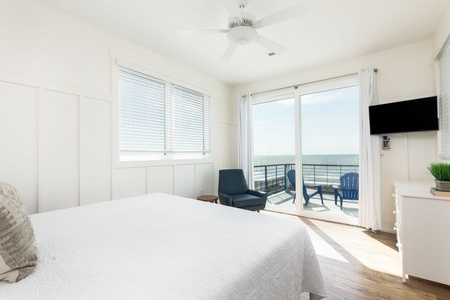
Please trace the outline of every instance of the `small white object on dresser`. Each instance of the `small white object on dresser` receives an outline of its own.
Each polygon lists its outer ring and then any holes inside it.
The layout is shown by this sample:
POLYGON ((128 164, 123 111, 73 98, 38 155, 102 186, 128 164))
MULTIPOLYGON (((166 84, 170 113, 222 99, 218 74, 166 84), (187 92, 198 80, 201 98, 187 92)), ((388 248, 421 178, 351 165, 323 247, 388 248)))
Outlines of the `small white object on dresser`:
POLYGON ((450 284, 450 197, 435 196, 430 192, 430 188, 434 186, 434 182, 399 182, 395 184, 395 207, 396 221, 395 228, 397 232, 397 246, 399 250, 402 267, 402 271, 403 283, 409 275, 448 285, 450 284))

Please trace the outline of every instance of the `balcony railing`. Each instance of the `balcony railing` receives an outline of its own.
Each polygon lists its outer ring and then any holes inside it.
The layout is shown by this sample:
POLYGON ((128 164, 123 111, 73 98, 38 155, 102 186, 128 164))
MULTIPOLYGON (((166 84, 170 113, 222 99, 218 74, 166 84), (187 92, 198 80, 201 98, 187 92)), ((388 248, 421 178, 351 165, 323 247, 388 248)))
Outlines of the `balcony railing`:
MULTIPOLYGON (((340 183, 340 176, 349 172, 358 172, 359 168, 359 165, 345 165, 323 164, 303 164, 303 177, 306 186, 316 184, 322 184, 324 193, 333 193, 332 185, 336 185, 340 183)), ((295 164, 271 164, 269 165, 260 165, 254 167, 254 177, 255 189, 261 191, 271 194, 289 189, 290 185, 286 175, 288 171, 295 168, 295 164)))

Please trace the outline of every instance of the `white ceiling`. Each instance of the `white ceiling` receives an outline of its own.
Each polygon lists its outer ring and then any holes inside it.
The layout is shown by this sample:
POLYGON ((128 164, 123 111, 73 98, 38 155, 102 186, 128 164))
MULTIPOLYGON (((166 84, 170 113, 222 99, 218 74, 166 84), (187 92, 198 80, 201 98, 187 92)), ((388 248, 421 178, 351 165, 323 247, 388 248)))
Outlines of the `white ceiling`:
MULTIPOLYGON (((432 38, 441 17, 450 0, 307 0, 311 9, 307 15, 258 30, 258 33, 288 48, 287 52, 281 55, 269 56, 266 49, 255 43, 238 47, 230 61, 226 62, 219 61, 229 43, 225 33, 217 34, 204 34, 192 36, 179 36, 176 30, 191 29, 227 29, 228 15, 227 5, 237 5, 238 0, 172 0, 168 1, 142 0, 37 0, 39 1, 134 42, 153 51, 197 70, 230 85, 235 85, 268 78, 334 62, 357 56, 364 55, 432 38)), ((295 4, 300 0, 244 0, 249 3, 244 10, 254 14, 259 19, 295 4)))

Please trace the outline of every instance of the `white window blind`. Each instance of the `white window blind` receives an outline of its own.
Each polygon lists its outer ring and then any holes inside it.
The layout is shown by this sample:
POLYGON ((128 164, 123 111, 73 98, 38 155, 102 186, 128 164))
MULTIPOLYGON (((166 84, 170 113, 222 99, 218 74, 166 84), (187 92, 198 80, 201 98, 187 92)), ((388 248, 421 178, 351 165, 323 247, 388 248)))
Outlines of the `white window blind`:
POLYGON ((440 158, 443 160, 450 160, 450 38, 444 45, 442 49, 437 58, 438 72, 438 94, 440 109, 440 158))
POLYGON ((205 101, 205 96, 200 93, 177 86, 174 86, 173 91, 174 92, 173 99, 173 111, 169 115, 173 118, 169 123, 173 124, 172 132, 173 134, 173 143, 172 148, 174 152, 190 152, 195 153, 209 151, 209 132, 207 124, 209 124, 209 115, 204 113, 205 111, 209 111, 209 101, 205 101))
POLYGON ((120 68, 120 155, 122 160, 142 159, 171 154, 199 154, 203 155, 210 152, 210 111, 209 96, 199 92, 165 81, 150 76, 127 68, 120 68))

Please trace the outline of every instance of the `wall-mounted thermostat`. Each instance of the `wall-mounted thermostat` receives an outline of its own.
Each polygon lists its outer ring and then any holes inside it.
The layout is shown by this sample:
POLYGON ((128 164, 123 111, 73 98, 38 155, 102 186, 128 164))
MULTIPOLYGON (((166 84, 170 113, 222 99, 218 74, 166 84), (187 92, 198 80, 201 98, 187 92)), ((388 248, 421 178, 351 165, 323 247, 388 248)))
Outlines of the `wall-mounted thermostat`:
POLYGON ((383 136, 382 145, 382 149, 390 149, 390 138, 387 136, 383 136))

